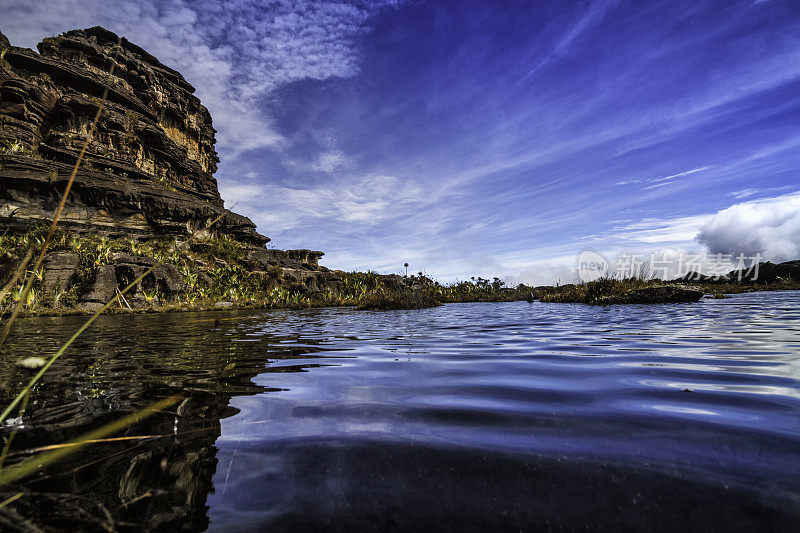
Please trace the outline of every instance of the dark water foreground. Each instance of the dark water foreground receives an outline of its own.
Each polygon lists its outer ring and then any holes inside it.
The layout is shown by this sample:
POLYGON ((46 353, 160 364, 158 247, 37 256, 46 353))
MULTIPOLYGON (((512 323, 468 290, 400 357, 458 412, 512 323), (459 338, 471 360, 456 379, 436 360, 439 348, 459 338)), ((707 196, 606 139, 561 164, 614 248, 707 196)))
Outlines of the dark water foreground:
MULTIPOLYGON (((246 313, 191 313, 103 317, 53 368, 36 391, 14 442, 13 462, 27 449, 62 442, 175 393, 186 396, 182 404, 130 428, 123 436, 152 438, 93 444, 18 487, 0 488, 2 500, 22 490, 26 494, 2 510, 0 530, 35 525, 40 528, 256 531, 265 530, 539 530, 574 529, 800 530, 800 292, 749 294, 686 305, 592 307, 566 304, 491 303, 458 304, 418 311, 371 312, 340 309, 246 313)), ((0 360, 3 402, 30 373, 9 363, 23 356, 50 354, 80 323, 80 317, 21 320, 0 360)))

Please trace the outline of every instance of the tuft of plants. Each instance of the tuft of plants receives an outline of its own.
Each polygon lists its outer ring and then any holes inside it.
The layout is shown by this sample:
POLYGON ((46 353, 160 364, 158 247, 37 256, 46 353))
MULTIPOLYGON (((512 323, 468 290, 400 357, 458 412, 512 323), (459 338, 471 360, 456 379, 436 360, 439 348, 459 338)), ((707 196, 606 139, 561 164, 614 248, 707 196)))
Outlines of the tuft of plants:
POLYGON ((612 299, 620 297, 631 291, 648 287, 663 285, 663 282, 656 280, 647 280, 637 277, 621 279, 610 277, 605 277, 595 281, 573 284, 568 284, 551 287, 538 287, 540 301, 555 303, 581 303, 593 305, 602 304, 612 299))
POLYGON ((380 295, 370 295, 363 299, 359 308, 365 310, 411 310, 435 307, 443 304, 429 293, 424 291, 402 291, 402 292, 380 295))

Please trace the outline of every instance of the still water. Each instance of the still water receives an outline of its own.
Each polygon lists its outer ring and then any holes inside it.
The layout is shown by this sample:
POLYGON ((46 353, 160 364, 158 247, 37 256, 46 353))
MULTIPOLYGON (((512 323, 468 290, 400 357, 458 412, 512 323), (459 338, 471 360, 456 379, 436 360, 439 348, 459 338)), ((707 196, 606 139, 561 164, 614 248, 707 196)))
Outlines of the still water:
MULTIPOLYGON (((52 369, 34 394, 13 442, 12 462, 36 447, 62 442, 175 393, 183 395, 181 404, 127 429, 128 440, 92 444, 20 486, 0 489, 0 497, 26 492, 4 515, 5 525, 24 519, 39 527, 238 531, 285 530, 526 530, 575 529, 800 530, 800 292, 750 294, 680 305, 590 307, 566 304, 492 303, 454 304, 427 310, 378 312, 349 309, 103 316, 52 369)), ((30 373, 9 363, 23 356, 50 354, 81 322, 76 318, 31 318, 20 322, 1 360, 3 402, 30 373)))

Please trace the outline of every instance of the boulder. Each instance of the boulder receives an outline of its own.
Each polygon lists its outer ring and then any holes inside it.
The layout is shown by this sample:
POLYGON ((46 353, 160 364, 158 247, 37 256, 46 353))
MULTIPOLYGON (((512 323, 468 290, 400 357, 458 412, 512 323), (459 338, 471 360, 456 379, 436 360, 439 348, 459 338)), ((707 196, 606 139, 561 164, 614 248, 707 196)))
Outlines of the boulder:
POLYGON ((76 254, 69 252, 50 252, 45 257, 43 264, 43 283, 45 291, 59 291, 67 288, 74 278, 79 265, 79 258, 76 254))
POLYGON ((114 265, 108 264, 98 266, 95 270, 94 274, 91 279, 87 291, 80 295, 80 301, 83 303, 88 303, 105 304, 115 294, 118 284, 114 265))
POLYGON ((288 258, 292 260, 300 263, 308 267, 317 267, 319 259, 325 254, 320 251, 314 251, 306 249, 294 249, 292 250, 286 250, 285 252, 288 258))

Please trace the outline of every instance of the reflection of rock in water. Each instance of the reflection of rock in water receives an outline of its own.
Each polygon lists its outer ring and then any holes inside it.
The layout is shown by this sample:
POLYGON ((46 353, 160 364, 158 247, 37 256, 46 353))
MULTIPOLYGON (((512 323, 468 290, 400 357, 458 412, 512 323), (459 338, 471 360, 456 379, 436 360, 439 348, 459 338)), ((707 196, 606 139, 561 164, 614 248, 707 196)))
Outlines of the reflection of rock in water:
MULTIPOLYGON (((116 527, 131 525, 173 529, 176 525, 184 525, 195 531, 206 526, 205 503, 217 462, 214 442, 220 433, 220 416, 227 416, 227 398, 203 394, 192 394, 183 405, 195 412, 187 416, 178 417, 177 436, 172 436, 175 412, 159 414, 128 429, 123 435, 169 435, 164 437, 138 441, 125 441, 88 446, 19 488, 32 494, 21 501, 27 505, 16 510, 39 526, 63 527, 70 523, 81 527, 106 524, 116 527)), ((63 428, 58 432, 59 438, 38 439, 21 432, 14 448, 56 442, 79 435, 86 429, 99 426, 123 413, 116 412, 114 416, 83 417, 81 427, 63 428)))
MULTIPOLYGON (((186 397, 181 403, 136 424, 114 437, 150 436, 154 437, 91 444, 16 487, 6 487, 0 494, 0 500, 22 491, 24 496, 0 512, 1 528, 28 530, 23 519, 42 529, 126 529, 197 530, 207 527, 206 502, 217 463, 215 443, 221 432, 220 420, 238 412, 228 405, 231 396, 265 391, 251 382, 254 375, 264 372, 267 359, 301 355, 315 350, 309 348, 289 353, 272 350, 266 337, 262 342, 230 342, 224 321, 214 329, 215 314, 185 314, 129 317, 100 317, 101 325, 76 344, 78 355, 68 356, 56 363, 38 388, 23 418, 24 427, 16 433, 8 463, 28 457, 23 451, 65 442, 176 393, 186 397)), ((7 347, 12 362, 19 355, 42 350, 36 346, 44 342, 57 344, 59 332, 71 333, 71 319, 25 319, 7 347)), ((2 403, 30 374, 12 364, 3 364, 0 373, 6 379, 0 393, 2 403)), ((228 322, 241 330, 242 320, 228 322)), ((10 434, 9 428, 2 429, 5 438, 10 434)))

